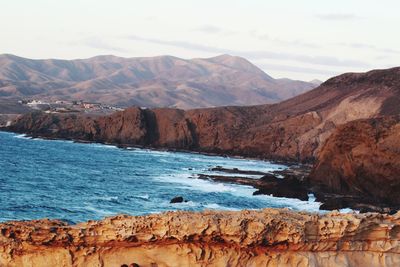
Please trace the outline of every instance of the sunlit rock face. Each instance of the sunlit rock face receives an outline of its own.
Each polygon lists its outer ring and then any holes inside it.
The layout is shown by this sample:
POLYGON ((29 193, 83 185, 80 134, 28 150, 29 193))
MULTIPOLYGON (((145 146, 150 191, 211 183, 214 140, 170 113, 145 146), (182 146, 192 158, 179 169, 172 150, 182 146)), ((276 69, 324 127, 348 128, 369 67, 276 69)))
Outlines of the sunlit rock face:
POLYGON ((69 225, 63 222, 46 220, 19 222, 11 222, 0 224, 0 266, 120 266, 134 264, 141 266, 400 266, 400 214, 386 215, 372 213, 362 214, 341 214, 334 212, 323 215, 307 213, 296 213, 288 210, 266 209, 258 211, 222 212, 207 211, 202 213, 184 212, 172 212, 138 217, 124 216, 111 217, 101 221, 91 221, 75 225, 69 225))

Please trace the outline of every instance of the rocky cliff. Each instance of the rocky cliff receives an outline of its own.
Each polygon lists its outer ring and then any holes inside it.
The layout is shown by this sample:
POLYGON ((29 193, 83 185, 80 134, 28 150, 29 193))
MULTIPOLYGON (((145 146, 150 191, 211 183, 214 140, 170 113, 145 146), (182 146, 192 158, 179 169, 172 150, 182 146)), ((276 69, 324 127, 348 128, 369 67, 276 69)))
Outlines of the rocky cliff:
POLYGON ((357 74, 345 74, 331 79, 312 91, 278 104, 244 107, 224 107, 184 111, 176 109, 147 109, 133 108, 104 117, 89 117, 82 115, 38 114, 24 115, 9 130, 53 138, 65 138, 130 145, 141 145, 153 147, 182 149, 276 159, 282 159, 298 161, 313 161, 318 154, 321 146, 337 126, 354 120, 378 117, 384 115, 400 114, 400 106, 396 103, 400 102, 400 68, 386 69, 357 74))
POLYGON ((322 148, 313 171, 310 176, 310 182, 314 185, 319 185, 326 191, 334 193, 360 195, 370 199, 371 203, 385 202, 390 204, 399 205, 400 201, 400 179, 398 178, 400 173, 400 116, 387 116, 378 118, 359 120, 350 122, 338 128, 328 139, 326 143, 322 148))
POLYGON ((202 213, 174 212, 139 217, 119 216, 108 218, 102 221, 91 221, 75 225, 69 225, 63 222, 47 220, 19 222, 9 222, 0 224, 0 266, 7 266, 184 266, 400 266, 400 213, 391 216, 371 213, 362 215, 352 214, 340 214, 335 212, 324 215, 291 212, 287 210, 267 209, 261 211, 217 212, 206 211, 202 213))

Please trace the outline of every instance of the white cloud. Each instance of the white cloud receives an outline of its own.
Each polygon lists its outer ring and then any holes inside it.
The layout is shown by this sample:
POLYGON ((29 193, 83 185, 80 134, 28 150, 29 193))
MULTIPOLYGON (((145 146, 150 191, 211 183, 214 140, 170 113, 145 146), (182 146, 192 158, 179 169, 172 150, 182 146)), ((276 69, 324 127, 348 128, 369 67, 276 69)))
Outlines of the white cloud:
POLYGON ((326 13, 324 14, 317 14, 316 17, 322 20, 339 21, 350 20, 354 20, 360 18, 354 14, 350 13, 326 13))

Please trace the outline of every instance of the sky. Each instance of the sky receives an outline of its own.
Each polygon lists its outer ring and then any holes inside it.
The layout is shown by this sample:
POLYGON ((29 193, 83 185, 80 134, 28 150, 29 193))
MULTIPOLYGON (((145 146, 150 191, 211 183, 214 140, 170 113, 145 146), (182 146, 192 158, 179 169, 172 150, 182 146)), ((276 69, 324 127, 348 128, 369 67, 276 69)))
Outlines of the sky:
POLYGON ((400 17, 398 13, 400 9, 400 0, 337 0, 333 1, 313 0, 196 0, 111 0, 0 0, 0 54, 6 53, 36 59, 53 58, 66 59, 87 58, 99 55, 113 55, 125 57, 139 57, 165 55, 171 55, 183 58, 213 57, 222 54, 227 54, 244 57, 273 77, 280 78, 284 77, 302 80, 325 79, 346 72, 357 72, 380 68, 388 68, 400 65, 400 17))

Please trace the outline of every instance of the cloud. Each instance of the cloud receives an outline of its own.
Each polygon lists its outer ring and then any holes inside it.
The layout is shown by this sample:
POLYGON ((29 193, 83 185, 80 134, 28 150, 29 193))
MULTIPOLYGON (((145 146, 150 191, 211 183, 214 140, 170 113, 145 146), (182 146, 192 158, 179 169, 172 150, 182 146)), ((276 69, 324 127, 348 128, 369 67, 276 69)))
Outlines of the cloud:
POLYGON ((194 31, 201 32, 207 34, 212 34, 227 35, 231 35, 236 33, 236 32, 224 29, 214 25, 204 25, 193 29, 194 31))
POLYGON ((400 54, 400 50, 393 49, 387 48, 382 48, 374 45, 359 43, 337 43, 336 45, 353 48, 356 49, 366 49, 373 50, 377 52, 389 54, 400 54))
POLYGON ((251 30, 250 35, 255 38, 262 41, 267 41, 272 42, 279 45, 292 46, 298 47, 300 46, 308 48, 321 48, 321 46, 317 44, 308 42, 303 42, 305 41, 297 39, 295 40, 285 40, 277 38, 274 38, 269 35, 265 33, 257 33, 256 31, 252 31, 251 30))
POLYGON ((210 25, 204 25, 200 27, 193 29, 196 31, 207 33, 215 34, 223 32, 223 29, 216 26, 210 25))
POLYGON ((125 49, 120 47, 113 46, 104 41, 97 37, 88 37, 90 38, 86 38, 74 44, 86 45, 84 46, 86 46, 97 49, 113 52, 124 53, 128 52, 129 51, 125 49))
POLYGON ((330 71, 326 70, 311 68, 294 66, 292 65, 269 64, 267 64, 261 63, 256 65, 267 72, 272 70, 277 71, 281 71, 299 73, 315 74, 322 75, 326 75, 330 77, 335 76, 341 73, 341 72, 330 71))
POLYGON ((325 14, 318 14, 314 16, 322 20, 337 21, 350 20, 354 20, 360 18, 354 14, 348 13, 329 13, 325 14))
POLYGON ((153 38, 147 38, 138 36, 134 36, 130 35, 132 36, 125 37, 131 40, 147 42, 162 45, 177 47, 185 49, 193 50, 217 54, 230 54, 244 57, 248 59, 258 60, 263 59, 286 60, 318 65, 332 66, 347 67, 370 67, 367 63, 356 60, 344 60, 333 57, 323 56, 313 56, 298 54, 284 53, 264 50, 250 51, 233 50, 212 46, 182 41, 174 41, 164 40, 153 38))
POLYGON ((204 52, 215 53, 228 53, 229 50, 224 49, 211 46, 182 41, 170 41, 153 38, 146 38, 138 36, 133 35, 129 35, 131 36, 125 37, 130 40, 147 42, 155 44, 164 45, 182 48, 191 50, 195 50, 204 52))

